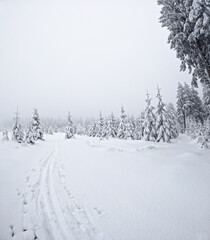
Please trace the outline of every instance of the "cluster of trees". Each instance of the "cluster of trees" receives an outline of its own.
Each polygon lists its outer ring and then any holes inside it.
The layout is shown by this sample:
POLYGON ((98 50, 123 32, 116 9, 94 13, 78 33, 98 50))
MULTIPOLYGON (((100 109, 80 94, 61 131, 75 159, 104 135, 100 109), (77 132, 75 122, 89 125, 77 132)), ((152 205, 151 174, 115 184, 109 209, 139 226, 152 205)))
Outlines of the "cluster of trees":
MULTIPOLYGON (((148 93, 146 96, 146 104, 145 108, 137 118, 128 115, 123 107, 121 109, 121 113, 119 118, 115 117, 113 113, 109 116, 105 118, 100 112, 98 120, 93 119, 86 121, 72 121, 72 117, 69 112, 68 114, 66 123, 59 121, 59 129, 57 126, 56 122, 53 122, 54 128, 49 125, 45 125, 46 129, 46 133, 51 134, 58 131, 65 132, 65 138, 68 139, 74 138, 75 133, 82 135, 82 134, 103 139, 113 138, 150 141, 160 142, 158 141, 168 142, 177 137, 179 132, 189 134, 193 139, 199 136, 203 136, 206 140, 210 138, 210 91, 205 88, 202 101, 198 93, 193 86, 190 86, 186 83, 182 84, 178 82, 176 111, 172 103, 166 105, 163 101, 159 87, 157 90, 156 101, 156 108, 152 104, 152 99, 148 93)), ((44 131, 42 127, 37 109, 34 109, 32 120, 31 120, 24 132, 19 122, 18 112, 16 113, 15 122, 12 133, 12 139, 20 143, 24 142, 29 144, 33 144, 38 140, 43 140, 43 135, 44 131)), ((7 131, 3 131, 3 140, 9 140, 7 131)))
POLYGON ((181 61, 180 70, 184 72, 187 68, 192 76, 192 86, 198 87, 198 81, 200 81, 203 88, 203 101, 199 98, 197 93, 194 88, 190 87, 185 83, 183 87, 180 83, 178 89, 177 113, 179 124, 181 128, 181 132, 185 132, 189 134, 194 138, 199 135, 204 135, 207 140, 210 135, 209 131, 210 119, 210 0, 156 0, 161 7, 161 12, 160 21, 163 27, 167 28, 169 31, 168 42, 170 45, 171 49, 175 50, 177 58, 181 61))
POLYGON ((176 113, 174 108, 172 104, 166 106, 162 99, 161 93, 158 87, 157 100, 157 104, 156 108, 151 105, 152 98, 147 93, 146 107, 139 117, 135 118, 127 115, 123 107, 121 109, 121 114, 119 119, 115 118, 114 114, 112 114, 108 117, 103 117, 101 112, 97 121, 93 120, 88 125, 87 123, 85 132, 88 136, 97 137, 101 139, 108 138, 131 139, 135 140, 156 141, 170 142, 171 139, 176 138, 178 134, 176 120, 176 113))
POLYGON ((15 119, 15 123, 13 127, 12 134, 12 140, 16 141, 16 142, 20 143, 24 142, 29 144, 33 144, 38 140, 44 140, 43 137, 43 130, 40 121, 39 115, 37 109, 34 109, 32 120, 28 125, 24 133, 24 131, 23 131, 20 123, 19 122, 19 115, 18 111, 17 111, 15 119))
MULTIPOLYGON (((23 129, 20 123, 19 118, 19 114, 18 110, 17 110, 15 118, 15 122, 12 131, 12 140, 17 142, 20 143, 34 144, 38 140, 44 140, 43 135, 44 135, 44 131, 40 121, 39 115, 37 109, 34 109, 33 116, 31 121, 23 131, 23 129)), ((62 127, 62 129, 65 129, 66 135, 65 135, 67 139, 72 138, 74 137, 75 129, 72 122, 70 112, 68 115, 68 120, 66 124, 66 128, 62 127)), ((53 132, 58 132, 58 129, 55 125, 54 128, 49 125, 45 125, 45 129, 46 133, 51 134, 55 133, 53 132)), ((9 132, 5 131, 3 133, 3 141, 7 141, 9 140, 8 133, 9 132)))
MULTIPOLYGON (((112 114, 105 118, 100 112, 99 119, 95 120, 94 119, 84 122, 83 121, 73 122, 70 113, 68 113, 67 122, 59 128, 46 125, 46 133, 52 134, 59 131, 65 132, 65 138, 67 139, 74 138, 75 133, 80 134, 85 134, 92 137, 97 137, 101 139, 116 138, 137 140, 170 142, 170 140, 177 137, 178 133, 177 129, 176 112, 172 104, 165 105, 162 99, 159 87, 158 89, 156 98, 157 100, 157 104, 156 108, 152 106, 151 102, 152 100, 148 93, 147 96, 145 110, 136 118, 127 115, 123 107, 121 109, 121 114, 119 118, 117 118, 112 114)), ((19 122, 18 111, 16 114, 15 122, 12 133, 12 139, 17 142, 20 143, 24 142, 30 144, 34 144, 38 140, 43 140, 43 135, 44 131, 40 121, 39 115, 37 109, 34 109, 32 120, 27 126, 24 132, 19 122)), ((3 138, 8 141, 8 134, 5 130, 3 138)))
POLYGON ((203 95, 203 102, 200 97, 198 93, 192 85, 191 88, 188 84, 184 83, 183 86, 180 82, 178 85, 177 96, 177 119, 179 124, 179 128, 180 132, 189 134, 190 135, 194 138, 198 137, 199 135, 203 135, 207 140, 210 136, 210 121, 209 123, 210 110, 209 106, 210 92, 204 92, 203 95))

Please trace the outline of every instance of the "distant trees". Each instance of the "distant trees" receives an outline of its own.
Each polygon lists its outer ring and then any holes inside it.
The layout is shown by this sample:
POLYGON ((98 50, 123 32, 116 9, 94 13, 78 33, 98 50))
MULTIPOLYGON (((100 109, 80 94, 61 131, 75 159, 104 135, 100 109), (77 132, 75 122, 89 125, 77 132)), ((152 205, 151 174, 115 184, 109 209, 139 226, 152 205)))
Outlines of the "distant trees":
POLYGON ((100 139, 109 138, 127 139, 134 140, 157 141, 170 142, 170 140, 176 138, 178 135, 177 125, 176 112, 172 104, 171 104, 166 107, 162 100, 162 97, 160 93, 160 89, 158 89, 157 98, 157 108, 153 107, 151 103, 152 100, 147 92, 146 106, 144 111, 136 119, 134 116, 130 116, 126 114, 124 107, 121 107, 121 113, 119 119, 115 118, 113 114, 107 117, 103 117, 101 113, 99 115, 99 119, 90 121, 85 133, 89 136, 94 137, 99 137, 100 139))
POLYGON ((210 85, 205 85, 203 89, 203 104, 205 115, 206 120, 210 123, 210 85))
MULTIPOLYGON (((177 96, 177 112, 172 104, 167 105, 163 102, 159 87, 157 90, 157 94, 155 100, 157 104, 155 108, 152 104, 152 99, 148 92, 146 96, 146 105, 144 110, 136 117, 128 115, 123 107, 121 107, 120 117, 115 117, 113 113, 108 116, 103 116, 101 111, 97 120, 93 118, 89 119, 76 121, 73 123, 71 115, 68 112, 67 121, 65 124, 60 121, 47 120, 44 124, 45 133, 53 134, 55 132, 65 132, 65 138, 69 139, 74 138, 75 133, 78 134, 85 134, 91 137, 97 137, 101 140, 111 138, 115 138, 127 140, 139 140, 159 142, 160 141, 169 142, 178 136, 177 126, 180 126, 181 132, 185 132, 195 125, 191 120, 203 124, 205 117, 203 104, 194 88, 190 87, 186 84, 182 85, 179 82, 177 96)), ((37 109, 34 109, 32 120, 27 126, 25 130, 25 137, 19 122, 18 112, 16 113, 15 124, 14 123, 12 138, 19 143, 24 142, 28 144, 33 144, 38 140, 43 140, 43 130, 37 109)), ((209 129, 206 123, 205 121, 205 129, 209 129)))
POLYGON ((107 138, 116 138, 117 134, 117 124, 114 114, 112 113, 107 119, 107 135, 106 133, 107 138))
POLYGON ((4 132, 3 130, 3 139, 1 140, 5 141, 9 141, 8 132, 6 129, 4 132))
POLYGON ((154 108, 151 104, 151 100, 152 100, 149 95, 149 93, 147 93, 146 103, 146 107, 144 113, 143 132, 143 139, 146 141, 155 141, 156 139, 156 130, 155 126, 156 120, 154 113, 154 108))
POLYGON ((43 140, 43 131, 40 121, 39 115, 37 109, 34 109, 34 112, 31 124, 31 126, 34 136, 35 141, 38 140, 43 140))
POLYGON ((24 139, 24 134, 22 130, 21 126, 19 122, 19 113, 17 108, 17 112, 15 114, 15 121, 12 132, 12 140, 18 142, 18 143, 22 143, 24 139))
POLYGON ((178 84, 177 95, 177 118, 181 128, 181 132, 184 133, 189 124, 190 121, 194 121, 199 122, 203 125, 205 113, 204 112, 203 104, 199 96, 197 91, 192 87, 188 87, 190 86, 184 82, 184 86, 180 83, 178 84))
MULTIPOLYGON (((40 121, 39 116, 37 109, 34 109, 34 112, 32 120, 28 125, 25 130, 25 134, 23 131, 21 126, 19 122, 19 113, 17 109, 17 112, 15 114, 15 121, 12 132, 12 140, 17 141, 15 142, 21 143, 23 142, 29 144, 33 144, 38 140, 44 140, 43 137, 43 132, 40 121)), ((6 139, 6 135, 8 138, 8 133, 6 134, 5 132, 4 136, 6 139)))
POLYGON ((26 130, 25 138, 25 142, 29 144, 34 144, 35 142, 35 135, 33 129, 31 125, 29 125, 26 130))
POLYGON ((162 97, 160 93, 160 89, 158 87, 157 91, 158 91, 157 95, 158 105, 157 103, 156 114, 156 137, 157 135, 156 141, 158 142, 162 140, 164 142, 170 142, 172 135, 168 118, 166 117, 168 117, 166 112, 165 105, 162 100, 162 97))
POLYGON ((65 136, 66 139, 70 139, 74 137, 74 132, 73 123, 71 118, 70 111, 68 114, 66 127, 65 136))
POLYGON ((166 27, 169 31, 168 43, 170 44, 171 49, 175 49, 177 58, 179 58, 181 62, 180 71, 185 71, 187 67, 189 71, 192 74, 192 85, 197 86, 198 79, 205 85, 210 85, 210 27, 209 29, 210 22, 210 0, 158 0, 158 4, 162 6, 160 20, 162 27, 166 27))
POLYGON ((173 139, 177 137, 178 135, 177 122, 176 111, 172 103, 169 103, 166 107, 166 115, 167 115, 166 117, 168 121, 169 127, 171 134, 171 138, 173 139))

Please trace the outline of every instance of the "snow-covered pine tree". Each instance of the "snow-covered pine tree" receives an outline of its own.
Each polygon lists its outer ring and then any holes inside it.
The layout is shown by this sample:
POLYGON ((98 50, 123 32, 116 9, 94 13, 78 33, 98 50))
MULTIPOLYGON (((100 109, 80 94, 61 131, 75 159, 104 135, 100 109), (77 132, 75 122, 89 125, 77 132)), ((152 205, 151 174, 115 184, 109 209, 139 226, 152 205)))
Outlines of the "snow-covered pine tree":
POLYGON ((58 133, 58 129, 57 125, 54 125, 54 132, 57 133, 58 133))
POLYGON ((203 135, 203 128, 201 123, 194 120, 195 119, 190 118, 188 122, 186 130, 186 134, 190 136, 192 139, 196 139, 199 136, 203 135))
POLYGON ((74 131, 73 124, 70 113, 69 111, 68 115, 67 119, 69 119, 67 121, 65 134, 65 138, 68 139, 74 138, 74 131))
POLYGON ((51 125, 48 127, 47 133, 51 135, 53 135, 53 129, 51 125))
POLYGON ((96 137, 97 135, 97 125, 94 119, 91 124, 90 122, 90 128, 87 130, 88 134, 87 135, 91 137, 96 137))
POLYGON ((187 96, 185 92, 186 88, 184 90, 184 88, 180 82, 178 83, 177 96, 177 119, 180 126, 180 129, 183 134, 186 130, 186 123, 189 110, 188 110, 190 106, 189 98, 187 98, 187 96))
POLYGON ((44 140, 43 137, 43 131, 40 121, 39 115, 37 109, 34 109, 33 117, 32 120, 31 124, 32 130, 34 134, 34 137, 35 141, 38 140, 44 140))
POLYGON ((138 116, 135 122, 134 137, 135 140, 141 140, 143 137, 143 133, 144 131, 143 126, 144 118, 144 114, 143 111, 139 117, 138 116))
POLYGON ((127 137, 127 132, 126 134, 127 128, 127 116, 123 107, 121 107, 121 112, 118 128, 117 133, 117 137, 121 139, 126 139, 127 137))
POLYGON ((176 112, 174 107, 172 103, 169 103, 166 107, 166 111, 167 119, 168 121, 171 134, 171 138, 173 139, 177 137, 178 135, 177 123, 176 112))
POLYGON ((99 118, 97 126, 97 132, 96 137, 100 137, 98 138, 102 139, 106 137, 106 122, 103 116, 102 115, 101 111, 99 114, 99 118))
POLYGON ((33 129, 31 125, 29 125, 26 130, 25 138, 25 142, 29 144, 34 144, 35 142, 34 133, 33 129))
POLYGON ((198 78, 202 83, 210 83, 210 40, 210 28, 209 30, 210 22, 210 4, 209 0, 158 0, 158 4, 162 6, 160 21, 162 25, 162 27, 166 27, 170 32, 168 39, 171 49, 175 50, 177 54, 176 56, 180 59, 181 63, 180 70, 184 72, 188 66, 188 68, 190 73, 192 73, 192 81, 193 85, 197 86, 197 82, 198 78))
POLYGON ((129 116, 127 116, 125 124, 125 128, 124 139, 133 139, 134 135, 133 131, 135 127, 136 126, 132 126, 132 122, 134 124, 129 116))
POLYGON ((165 105, 162 100, 162 97, 160 92, 160 88, 158 87, 157 91, 158 91, 157 95, 158 105, 157 103, 156 114, 156 127, 157 137, 156 141, 158 142, 162 140, 163 142, 167 142, 169 143, 172 137, 171 136, 170 128, 169 123, 167 119, 167 113, 166 115, 165 105))
POLYGON ((18 142, 18 143, 22 143, 24 138, 24 134, 21 128, 21 125, 19 123, 19 113, 17 108, 17 112, 15 114, 15 123, 13 127, 12 138, 12 140, 18 142))
POLYGON ((192 87, 185 83, 183 87, 179 82, 178 86, 177 97, 177 113, 178 121, 181 126, 182 131, 180 132, 184 133, 187 127, 189 130, 189 125, 191 121, 201 122, 199 123, 203 124, 204 118, 205 113, 204 115, 203 105, 197 91, 192 87))
POLYGON ((113 113, 112 113, 107 120, 107 131, 106 135, 109 139, 110 137, 112 138, 116 138, 117 134, 116 121, 113 113))
POLYGON ((204 107, 201 99, 199 96, 199 95, 195 88, 192 85, 191 90, 191 95, 192 109, 190 113, 190 117, 197 122, 199 122, 203 125, 205 117, 204 107))
POLYGON ((156 120, 155 116, 153 112, 155 107, 151 106, 151 100, 152 100, 149 95, 149 93, 147 93, 146 106, 146 108, 144 112, 143 132, 143 139, 146 141, 155 141, 156 139, 156 130, 155 126, 156 120))
POLYGON ((204 84, 203 89, 203 103, 205 115, 205 122, 206 122, 205 124, 210 126, 210 84, 204 84))
POLYGON ((137 139, 136 138, 136 131, 135 133, 136 129, 136 120, 132 114, 131 118, 130 116, 128 120, 130 127, 130 138, 133 140, 137 139))
POLYGON ((5 131, 3 131, 2 135, 3 133, 3 139, 1 140, 5 141, 9 141, 8 132, 6 129, 5 131))

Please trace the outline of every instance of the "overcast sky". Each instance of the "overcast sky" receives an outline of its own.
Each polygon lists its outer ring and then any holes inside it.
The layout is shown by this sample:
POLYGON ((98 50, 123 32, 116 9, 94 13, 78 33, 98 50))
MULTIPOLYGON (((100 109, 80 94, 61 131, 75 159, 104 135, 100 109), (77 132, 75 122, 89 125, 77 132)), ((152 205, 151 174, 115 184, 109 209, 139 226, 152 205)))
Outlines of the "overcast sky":
POLYGON ((150 92, 152 97, 155 96, 157 83, 161 88, 164 100, 175 102, 176 90, 178 81, 190 83, 190 76, 186 73, 179 73, 179 62, 167 43, 168 32, 160 26, 158 21, 160 9, 155 0, 146 0, 142 1, 132 0, 123 1, 119 0, 73 0, 0 0, 0 121, 11 119, 16 108, 18 105, 22 117, 31 117, 34 106, 38 108, 41 117, 64 117, 69 109, 74 117, 96 116, 100 110, 105 114, 112 112, 118 114, 122 104, 130 114, 138 115, 144 106, 146 89, 150 92))

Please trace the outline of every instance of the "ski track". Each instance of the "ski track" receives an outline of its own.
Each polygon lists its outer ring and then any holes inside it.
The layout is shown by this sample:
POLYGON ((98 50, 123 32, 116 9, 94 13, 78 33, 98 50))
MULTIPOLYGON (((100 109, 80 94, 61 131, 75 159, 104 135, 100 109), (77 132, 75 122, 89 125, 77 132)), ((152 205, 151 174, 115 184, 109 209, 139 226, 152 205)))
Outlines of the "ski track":
POLYGON ((37 239, 50 240, 95 240, 102 239, 100 234, 96 231, 95 227, 83 206, 78 203, 65 184, 65 179, 64 166, 62 165, 58 143, 56 143, 48 154, 40 162, 40 171, 38 179, 35 183, 32 182, 33 176, 36 169, 32 169, 26 179, 28 190, 22 196, 22 222, 24 232, 30 229, 34 234, 36 236, 38 232, 44 232, 41 238, 37 237, 37 239), (30 219, 30 208, 27 203, 26 198, 30 195, 31 197, 29 205, 35 205, 31 208, 34 208, 38 219, 38 224, 35 225, 30 219), (28 210, 26 212, 26 205, 28 210))

